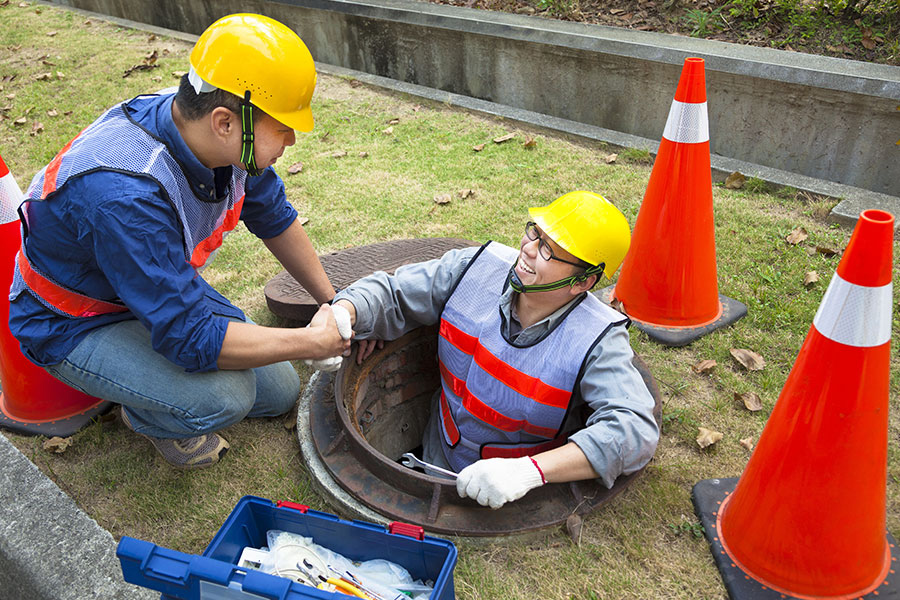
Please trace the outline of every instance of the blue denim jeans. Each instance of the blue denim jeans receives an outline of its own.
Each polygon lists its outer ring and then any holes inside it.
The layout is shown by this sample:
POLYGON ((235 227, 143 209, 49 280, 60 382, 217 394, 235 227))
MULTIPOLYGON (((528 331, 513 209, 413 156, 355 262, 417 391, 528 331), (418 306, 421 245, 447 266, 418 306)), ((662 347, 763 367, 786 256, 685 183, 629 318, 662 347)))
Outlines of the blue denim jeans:
POLYGON ((224 370, 202 373, 190 373, 171 362, 152 348, 148 330, 138 320, 129 320, 102 327, 92 332, 60 363, 45 367, 49 373, 70 386, 92 396, 122 405, 137 432, 159 438, 184 438, 214 432, 249 417, 279 416, 290 410, 298 400, 300 389, 299 377, 289 361, 246 370, 224 370))

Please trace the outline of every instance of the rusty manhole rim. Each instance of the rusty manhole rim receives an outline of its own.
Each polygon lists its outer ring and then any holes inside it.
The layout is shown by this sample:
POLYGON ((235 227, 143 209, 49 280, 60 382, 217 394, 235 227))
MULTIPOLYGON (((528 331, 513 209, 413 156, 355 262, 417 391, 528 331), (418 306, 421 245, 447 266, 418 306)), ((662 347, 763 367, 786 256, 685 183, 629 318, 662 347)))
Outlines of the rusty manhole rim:
MULTIPOLYGON (((436 335, 434 328, 421 328, 387 344, 360 366, 348 359, 336 375, 317 373, 311 378, 298 411, 298 432, 305 462, 317 484, 328 497, 356 516, 382 523, 397 520, 417 524, 432 532, 460 536, 470 539, 517 536, 556 529, 572 515, 583 516, 600 508, 630 486, 646 467, 630 475, 620 477, 610 490, 595 480, 543 486, 498 510, 482 507, 470 499, 459 499, 454 484, 442 478, 411 471, 380 452, 367 441, 341 400, 346 389, 358 394, 361 381, 366 386, 373 370, 395 352, 428 335, 436 335)), ((635 363, 657 403, 653 415, 660 421, 661 395, 644 362, 636 357, 635 363)))

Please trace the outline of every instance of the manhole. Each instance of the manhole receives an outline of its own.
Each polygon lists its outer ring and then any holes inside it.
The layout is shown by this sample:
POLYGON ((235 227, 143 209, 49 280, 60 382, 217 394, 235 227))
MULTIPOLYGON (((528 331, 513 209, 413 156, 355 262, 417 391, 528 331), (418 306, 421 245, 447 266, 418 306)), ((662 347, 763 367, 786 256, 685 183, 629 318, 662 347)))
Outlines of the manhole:
MULTIPOLYGON (((595 480, 543 486, 495 511, 458 497, 454 484, 448 480, 411 471, 397 462, 401 454, 419 447, 430 410, 430 398, 440 383, 436 358, 437 328, 423 326, 379 349, 360 366, 348 359, 336 374, 317 373, 311 380, 298 417, 298 434, 306 463, 315 481, 328 497, 347 512, 368 519, 374 514, 421 526, 430 532, 471 537, 496 537, 544 530, 562 525, 572 515, 583 516, 610 501, 630 485, 641 472, 620 477, 610 490, 595 480)), ((661 398, 657 387, 641 358, 635 356, 635 364, 656 401, 655 418, 660 420, 661 398)))

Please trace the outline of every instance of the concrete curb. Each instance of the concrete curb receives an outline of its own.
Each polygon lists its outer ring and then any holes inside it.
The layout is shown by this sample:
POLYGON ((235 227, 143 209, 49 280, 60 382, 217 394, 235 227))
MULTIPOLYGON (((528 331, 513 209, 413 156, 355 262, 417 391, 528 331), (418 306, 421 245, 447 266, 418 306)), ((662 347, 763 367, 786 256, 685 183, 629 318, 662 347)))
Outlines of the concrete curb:
POLYGON ((0 600, 27 600, 142 599, 156 599, 159 594, 124 582, 118 560, 115 555, 116 543, 112 536, 79 508, 75 502, 33 465, 5 436, 0 434, 0 556, 0 600))

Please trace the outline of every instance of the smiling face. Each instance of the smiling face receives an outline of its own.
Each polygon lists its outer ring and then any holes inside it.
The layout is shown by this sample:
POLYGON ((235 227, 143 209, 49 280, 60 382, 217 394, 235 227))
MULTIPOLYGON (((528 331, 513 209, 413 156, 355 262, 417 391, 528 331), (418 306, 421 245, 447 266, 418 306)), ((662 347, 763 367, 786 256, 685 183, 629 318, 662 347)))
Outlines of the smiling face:
POLYGON ((566 261, 578 263, 579 259, 561 247, 540 229, 536 227, 540 238, 532 240, 524 233, 520 243, 520 253, 514 270, 524 286, 552 283, 579 273, 583 270, 559 260, 545 260, 540 254, 539 247, 542 239, 550 247, 554 256, 566 261))

